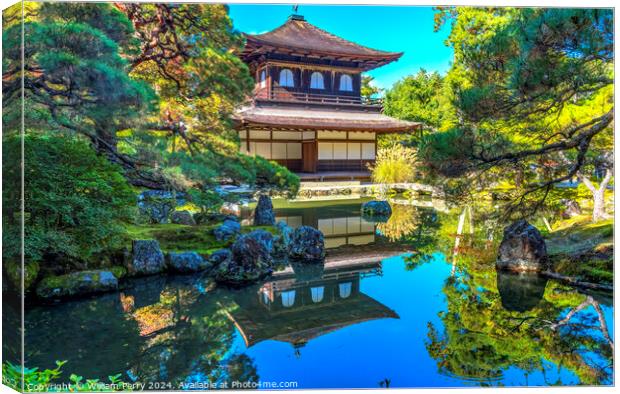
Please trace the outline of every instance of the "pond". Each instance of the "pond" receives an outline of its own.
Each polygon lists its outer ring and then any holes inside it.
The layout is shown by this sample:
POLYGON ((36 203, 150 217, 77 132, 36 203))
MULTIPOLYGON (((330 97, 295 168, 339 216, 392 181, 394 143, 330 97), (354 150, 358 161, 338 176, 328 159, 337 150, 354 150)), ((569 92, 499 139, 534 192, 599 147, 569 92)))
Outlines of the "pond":
POLYGON ((83 376, 103 378, 119 373, 124 382, 147 382, 146 389, 205 388, 206 381, 218 388, 254 387, 252 383, 260 382, 259 388, 343 388, 567 385, 582 384, 612 384, 613 306, 609 296, 587 293, 535 276, 497 273, 491 261, 495 248, 487 242, 467 241, 459 256, 451 254, 456 215, 427 208, 427 202, 401 206, 394 204, 394 214, 388 223, 371 223, 360 216, 361 199, 335 202, 276 203, 276 216, 293 227, 303 224, 317 227, 325 234, 328 253, 324 267, 289 265, 264 282, 239 290, 217 287, 201 276, 154 277, 137 280, 121 292, 52 306, 30 308, 26 312, 26 365, 53 368, 55 360, 68 360, 63 370, 83 376))

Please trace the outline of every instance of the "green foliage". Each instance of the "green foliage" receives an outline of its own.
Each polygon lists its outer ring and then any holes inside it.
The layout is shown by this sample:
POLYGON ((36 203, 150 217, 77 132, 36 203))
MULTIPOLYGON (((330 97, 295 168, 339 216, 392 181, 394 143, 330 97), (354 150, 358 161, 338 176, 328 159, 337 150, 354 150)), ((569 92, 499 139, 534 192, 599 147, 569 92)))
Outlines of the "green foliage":
POLYGON ((467 172, 471 164, 471 154, 473 150, 473 144, 471 136, 464 133, 458 129, 452 129, 445 132, 435 133, 424 136, 421 140, 418 147, 418 157, 431 172, 444 176, 450 177, 461 176, 467 172))
POLYGON ((270 161, 259 156, 248 156, 246 160, 251 162, 251 167, 255 172, 255 182, 258 186, 267 187, 272 187, 277 190, 285 192, 293 196, 299 191, 300 181, 298 176, 288 170, 287 168, 280 165, 273 161, 270 161))
MULTIPOLYGON (((58 5, 46 4, 41 6, 38 17, 24 24, 25 54, 21 59, 21 25, 12 25, 5 30, 3 35, 5 91, 4 106, 7 112, 19 111, 21 102, 19 93, 22 59, 25 65, 26 96, 29 100, 29 110, 26 114, 30 128, 37 127, 47 131, 63 127, 93 137, 98 133, 98 137, 106 139, 112 138, 110 131, 121 122, 125 124, 141 115, 142 111, 152 107, 153 93, 149 86, 128 76, 126 71, 127 62, 120 52, 132 52, 127 45, 136 45, 130 34, 132 30, 125 16, 111 9, 110 4, 73 5, 65 8, 58 5), (42 117, 40 113, 46 113, 48 117, 42 117)), ((5 127, 15 128, 19 125, 5 124, 5 127)))
POLYGON ((381 149, 377 152, 375 165, 370 168, 373 182, 382 184, 413 182, 416 178, 417 158, 415 149, 406 147, 400 144, 395 144, 390 147, 381 149))
POLYGON ((597 160, 611 150, 612 133, 613 35, 613 12, 601 9, 511 8, 450 7, 440 8, 436 18, 437 28, 446 23, 451 23, 451 32, 447 42, 454 50, 454 63, 444 80, 458 114, 458 125, 451 135, 425 141, 420 153, 426 163, 448 176, 461 176, 471 172, 479 188, 485 188, 496 182, 514 183, 516 187, 506 202, 507 212, 527 216, 546 208, 547 198, 553 195, 553 184, 574 176, 575 163, 588 172, 597 160), (466 137, 461 146, 459 134, 466 137), (446 172, 443 167, 456 168, 446 172))
POLYGON ((445 83, 445 78, 436 72, 429 73, 422 69, 417 74, 408 76, 396 82, 386 94, 385 101, 385 113, 396 118, 423 123, 426 129, 445 129, 455 122, 455 111, 451 104, 451 96, 449 85, 445 83))
POLYGON ((374 85, 374 77, 367 75, 362 75, 361 86, 360 93, 362 98, 369 100, 375 99, 381 92, 383 90, 374 85))
POLYGON ((24 270, 22 271, 21 261, 9 260, 8 259, 4 261, 3 267, 12 286, 16 289, 22 289, 22 275, 23 277, 23 287, 24 291, 28 290, 36 281, 40 268, 39 263, 35 261, 26 262, 24 265, 24 270))
MULTIPOLYGON (((124 233, 119 221, 128 219, 131 214, 129 207, 134 204, 134 195, 116 166, 96 154, 86 142, 70 138, 64 138, 54 135, 42 135, 25 134, 24 139, 25 167, 24 191, 25 195, 25 240, 24 249, 26 261, 40 261, 44 266, 51 259, 60 259, 64 261, 93 261, 98 254, 121 245, 124 233)), ((21 162, 20 148, 21 140, 15 135, 3 138, 4 176, 5 186, 3 196, 3 221, 9 225, 3 236, 3 251, 5 258, 19 259, 20 254, 20 240, 18 223, 20 214, 19 198, 21 177, 20 168, 17 164, 21 162)))
POLYGON ((49 391, 72 392, 90 392, 113 391, 126 391, 128 388, 125 383, 120 380, 120 374, 108 377, 108 383, 100 382, 99 379, 85 379, 81 376, 71 374, 69 378, 70 383, 66 385, 60 385, 56 386, 54 381, 59 379, 63 373, 61 369, 68 361, 56 361, 56 368, 52 369, 39 370, 38 368, 24 368, 20 365, 15 365, 9 362, 3 362, 2 367, 3 383, 12 388, 18 391, 31 392, 45 392, 49 391))

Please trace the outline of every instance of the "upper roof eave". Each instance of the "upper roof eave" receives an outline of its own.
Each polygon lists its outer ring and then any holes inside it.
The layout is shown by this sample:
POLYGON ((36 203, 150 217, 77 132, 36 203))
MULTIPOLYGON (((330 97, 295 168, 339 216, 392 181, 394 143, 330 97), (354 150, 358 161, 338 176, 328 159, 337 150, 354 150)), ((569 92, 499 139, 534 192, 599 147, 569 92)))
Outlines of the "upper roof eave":
POLYGON ((366 68, 374 68, 389 63, 398 59, 402 56, 404 52, 387 52, 363 46, 330 33, 315 26, 302 19, 291 18, 282 25, 271 31, 257 35, 245 34, 246 44, 241 56, 247 58, 255 54, 262 54, 266 52, 280 52, 285 54, 290 51, 308 55, 317 55, 338 58, 348 58, 354 61, 369 62, 375 61, 377 64, 367 64, 366 68))

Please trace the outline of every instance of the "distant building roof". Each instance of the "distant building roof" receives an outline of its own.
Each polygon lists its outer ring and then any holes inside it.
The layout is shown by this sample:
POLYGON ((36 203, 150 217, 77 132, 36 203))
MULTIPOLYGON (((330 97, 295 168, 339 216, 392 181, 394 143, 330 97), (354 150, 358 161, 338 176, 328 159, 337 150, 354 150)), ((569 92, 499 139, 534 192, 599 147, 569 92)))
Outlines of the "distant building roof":
POLYGON ((403 52, 390 52, 373 49, 342 38, 321 29, 309 23, 301 16, 293 15, 281 26, 266 33, 255 35, 245 34, 247 42, 241 57, 247 59, 254 55, 270 52, 274 52, 295 55, 311 55, 358 63, 361 69, 366 70, 378 67, 396 60, 402 56, 403 52))
POLYGON ((235 117, 242 127, 254 125, 259 126, 314 130, 336 130, 359 131, 390 132, 399 132, 412 131, 421 127, 422 123, 400 120, 375 112, 349 111, 341 110, 276 107, 251 106, 240 110, 235 117))

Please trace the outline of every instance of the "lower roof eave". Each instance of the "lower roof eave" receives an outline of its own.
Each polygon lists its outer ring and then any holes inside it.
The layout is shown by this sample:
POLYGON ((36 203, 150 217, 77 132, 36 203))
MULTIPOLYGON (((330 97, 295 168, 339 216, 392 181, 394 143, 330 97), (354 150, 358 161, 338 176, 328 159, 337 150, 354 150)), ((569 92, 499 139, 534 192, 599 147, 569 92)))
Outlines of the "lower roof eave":
POLYGON ((377 133, 393 133, 412 132, 422 128, 422 124, 418 124, 403 126, 388 127, 376 125, 378 126, 336 125, 303 125, 297 124, 275 123, 250 122, 241 120, 242 121, 236 122, 235 128, 240 129, 249 127, 250 128, 274 128, 299 131, 314 131, 323 130, 346 131, 374 132, 377 133))

